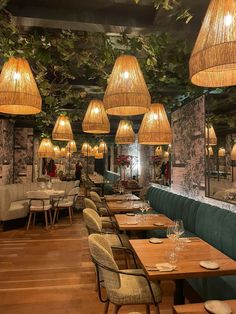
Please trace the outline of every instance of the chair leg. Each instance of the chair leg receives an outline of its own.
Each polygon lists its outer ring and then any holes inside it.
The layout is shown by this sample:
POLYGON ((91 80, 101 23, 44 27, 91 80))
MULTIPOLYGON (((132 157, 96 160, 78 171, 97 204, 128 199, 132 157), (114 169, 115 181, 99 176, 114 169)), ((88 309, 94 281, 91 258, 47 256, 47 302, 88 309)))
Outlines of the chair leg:
POLYGON ((118 312, 121 307, 120 305, 114 305, 114 307, 113 314, 117 314, 118 312))
POLYGON ((47 211, 46 210, 44 211, 45 217, 45 224, 47 230, 48 228, 48 222, 47 211))
POLYGON ((103 314, 108 314, 109 306, 109 300, 105 303, 104 308, 103 314))
POLYGON ((155 307, 154 305, 154 314, 160 314, 159 305, 158 303, 155 307))
POLYGON ((55 208, 54 213, 53 222, 53 226, 55 224, 56 216, 57 216, 58 208, 55 208))
POLYGON ((27 226, 27 230, 28 230, 30 225, 32 214, 32 212, 30 212, 28 221, 27 226))
POLYGON ((148 304, 145 305, 146 309, 146 314, 150 314, 150 305, 148 304))
POLYGON ((49 214, 50 224, 53 225, 52 216, 51 209, 49 209, 48 213, 49 211, 49 214))
POLYGON ((33 225, 35 225, 36 216, 36 212, 35 211, 33 218, 33 225))
POLYGON ((71 207, 68 207, 69 215, 70 224, 72 225, 72 218, 71 211, 71 207))

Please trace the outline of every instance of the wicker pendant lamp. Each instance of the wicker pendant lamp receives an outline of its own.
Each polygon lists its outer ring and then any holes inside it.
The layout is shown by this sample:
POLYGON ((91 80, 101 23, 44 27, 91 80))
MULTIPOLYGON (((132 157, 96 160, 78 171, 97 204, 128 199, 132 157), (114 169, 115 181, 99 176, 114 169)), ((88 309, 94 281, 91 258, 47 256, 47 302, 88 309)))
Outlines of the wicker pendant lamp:
POLYGON ((21 58, 17 58, 11 57, 3 66, 0 78, 0 112, 8 114, 20 114, 18 115, 36 114, 41 111, 42 100, 30 67, 26 59, 21 58))
POLYGON ((127 120, 121 120, 118 127, 115 138, 115 143, 118 144, 130 144, 134 143, 135 139, 135 134, 132 127, 131 122, 127 120))
POLYGON ((104 108, 103 103, 101 100, 92 100, 89 104, 88 108, 87 110, 82 124, 82 128, 84 132, 89 133, 94 133, 98 134, 109 133, 110 131, 110 124, 108 119, 107 114, 104 108))
POLYGON ((190 78, 193 84, 205 87, 220 87, 236 85, 236 34, 235 30, 236 26, 236 19, 235 15, 236 11, 236 2, 233 0, 211 0, 199 34, 192 53, 189 64, 190 78))
POLYGON ((223 148, 219 148, 218 153, 218 157, 224 157, 226 153, 225 149, 223 148))
POLYGON ((236 143, 235 143, 231 151, 231 159, 232 161, 236 161, 236 143))
POLYGON ((48 138, 43 138, 41 142, 38 149, 38 157, 41 158, 55 158, 54 147, 50 139, 48 138))
POLYGON ((72 140, 68 142, 66 148, 68 152, 72 153, 77 152, 77 148, 76 144, 74 140, 72 140))
POLYGON ((209 125, 209 129, 206 125, 205 131, 206 143, 207 145, 211 145, 212 146, 217 145, 217 139, 215 131, 213 125, 209 125))
POLYGON ((207 147, 209 148, 206 147, 206 156, 209 156, 207 155, 212 156, 214 155, 214 152, 212 146, 207 147))
POLYGON ((108 84, 103 100, 105 109, 107 113, 113 115, 126 116, 143 114, 148 111, 151 103, 151 98, 142 73, 137 60, 134 56, 128 55, 122 55, 116 59, 108 84))
POLYGON ((59 146, 55 146, 54 144, 54 148, 53 146, 54 150, 55 158, 60 158, 61 156, 61 154, 59 146))
POLYGON ((96 152, 97 153, 99 149, 99 146, 97 145, 96 144, 93 148, 93 152, 94 156, 96 152))
POLYGON ((81 149, 81 152, 83 156, 87 156, 88 157, 93 156, 93 150, 90 144, 86 142, 84 142, 81 149))
POLYGON ((101 153, 107 153, 108 152, 108 148, 106 142, 102 141, 101 141, 98 148, 98 152, 101 153))
POLYGON ((163 105, 158 103, 156 103, 151 105, 150 111, 145 114, 140 127, 138 134, 138 140, 139 144, 152 145, 159 145, 170 144, 172 139, 171 127, 170 126, 165 110, 163 105))
POLYGON ((97 152, 94 153, 95 160, 96 159, 103 159, 103 153, 101 153, 97 151, 97 152))
POLYGON ((55 140, 68 141, 73 140, 73 135, 70 123, 68 116, 62 115, 60 115, 57 120, 53 130, 52 135, 53 140, 55 140))
POLYGON ((61 148, 60 153, 61 157, 66 157, 66 147, 62 147, 64 148, 61 148))
POLYGON ((167 159, 169 159, 169 156, 170 154, 167 150, 166 152, 165 150, 164 155, 163 157, 167 159))
POLYGON ((155 156, 162 157, 163 155, 163 151, 162 146, 157 146, 155 150, 155 156))

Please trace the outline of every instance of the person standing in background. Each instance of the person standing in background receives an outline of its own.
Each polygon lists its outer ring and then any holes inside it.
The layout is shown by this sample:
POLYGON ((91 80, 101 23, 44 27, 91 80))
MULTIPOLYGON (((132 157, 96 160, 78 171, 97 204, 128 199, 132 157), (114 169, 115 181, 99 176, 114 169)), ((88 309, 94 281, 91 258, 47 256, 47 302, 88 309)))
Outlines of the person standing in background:
POLYGON ((47 175, 51 177, 56 177, 56 167, 55 163, 53 159, 50 159, 49 164, 47 166, 47 175))
POLYGON ((75 180, 81 180, 82 169, 83 169, 81 162, 78 161, 76 164, 75 173, 75 180))

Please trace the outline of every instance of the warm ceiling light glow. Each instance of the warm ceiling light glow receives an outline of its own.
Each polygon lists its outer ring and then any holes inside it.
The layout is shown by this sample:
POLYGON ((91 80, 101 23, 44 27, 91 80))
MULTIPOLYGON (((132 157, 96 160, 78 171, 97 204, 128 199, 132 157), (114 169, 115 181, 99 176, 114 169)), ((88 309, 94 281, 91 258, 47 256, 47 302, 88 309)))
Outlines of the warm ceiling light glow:
POLYGON ((73 135, 69 119, 68 117, 64 115, 60 115, 57 120, 53 130, 52 135, 53 140, 55 140, 68 141, 73 140, 73 135))
POLYGON ((215 131, 213 125, 209 125, 209 129, 206 125, 205 130, 205 135, 206 145, 213 145, 211 146, 217 145, 217 139, 215 131))
POLYGON ((236 26, 235 18, 236 10, 236 2, 232 0, 211 0, 202 25, 189 62, 190 78, 193 84, 204 87, 223 87, 236 85, 236 34, 235 30, 236 26))
POLYGON ((66 148, 68 152, 73 153, 77 151, 77 147, 76 144, 74 140, 72 140, 68 142, 66 148))
POLYGON ((143 114, 148 111, 151 101, 150 95, 137 59, 133 56, 129 55, 121 55, 116 59, 105 93, 103 101, 104 101, 104 106, 107 113, 112 115, 125 116, 136 115, 143 114))
POLYGON ((108 152, 108 148, 106 143, 103 141, 101 141, 99 145, 98 151, 99 153, 103 153, 104 154, 108 152))
POLYGON ((226 153, 226 150, 223 148, 219 148, 218 153, 219 158, 220 157, 224 157, 226 153))
POLYGON ((163 151, 162 146, 157 146, 155 150, 155 156, 162 157, 163 155, 163 151))
POLYGON ((61 154, 60 155, 60 150, 59 146, 55 146, 55 144, 53 148, 54 148, 54 153, 56 158, 60 158, 61 154))
POLYGON ((103 153, 101 153, 97 151, 98 152, 94 153, 95 160, 96 159, 103 159, 103 153))
POLYGON ((236 160, 236 142, 233 146, 233 147, 231 151, 231 160, 234 161, 236 160))
POLYGON ((64 148, 61 148, 60 153, 61 157, 66 157, 66 147, 62 147, 64 148))
POLYGON ((209 156, 213 156, 214 154, 214 152, 212 146, 208 146, 208 149, 206 146, 206 155, 209 156))
POLYGON ((38 157, 41 158, 53 158, 55 157, 54 148, 52 143, 50 139, 46 138, 43 138, 41 142, 38 149, 38 157))
POLYGON ((89 157, 93 156, 93 150, 90 144, 86 142, 84 142, 82 146, 81 151, 82 155, 85 156, 89 157))
POLYGON ((87 133, 93 133, 100 134, 109 133, 110 131, 110 123, 104 108, 103 103, 101 100, 97 100, 95 99, 90 102, 83 121, 82 126, 83 131, 87 133))
POLYGON ((42 100, 37 86, 31 70, 29 65, 26 59, 22 58, 17 58, 11 57, 3 66, 2 71, 0 77, 0 112, 8 114, 24 115, 33 114, 38 114, 41 110, 42 100))
POLYGON ((121 120, 118 127, 115 138, 115 143, 118 144, 132 144, 135 140, 135 134, 132 127, 131 122, 127 120, 121 120))
POLYGON ((150 111, 145 114, 140 127, 138 134, 138 140, 139 144, 152 145, 159 145, 170 144, 172 139, 171 127, 170 126, 164 107, 162 104, 156 103, 158 104, 152 104, 150 110, 150 111))

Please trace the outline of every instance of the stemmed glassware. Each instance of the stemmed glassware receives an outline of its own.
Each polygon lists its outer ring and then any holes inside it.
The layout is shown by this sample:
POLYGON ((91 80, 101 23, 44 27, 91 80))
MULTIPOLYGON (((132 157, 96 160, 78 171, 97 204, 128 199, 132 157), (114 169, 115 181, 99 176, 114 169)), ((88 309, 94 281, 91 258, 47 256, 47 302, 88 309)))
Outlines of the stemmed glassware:
POLYGON ((175 223, 174 228, 174 232, 176 236, 177 248, 179 250, 181 249, 180 240, 180 238, 184 233, 185 232, 183 222, 183 221, 179 219, 174 221, 175 223))

